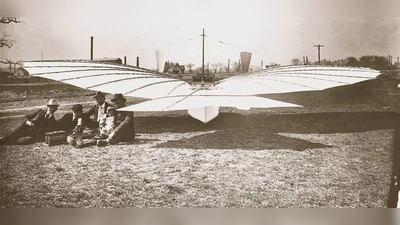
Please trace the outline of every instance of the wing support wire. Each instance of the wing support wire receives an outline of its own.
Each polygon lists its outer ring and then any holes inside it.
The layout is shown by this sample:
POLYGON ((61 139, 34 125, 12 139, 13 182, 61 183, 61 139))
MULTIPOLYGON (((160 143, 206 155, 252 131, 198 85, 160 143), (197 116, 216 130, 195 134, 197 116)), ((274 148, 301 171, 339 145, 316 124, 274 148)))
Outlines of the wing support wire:
MULTIPOLYGON (((314 72, 309 73, 305 73, 289 72, 280 72, 271 74, 269 75, 273 76, 282 76, 297 77, 304 77, 300 74, 307 75, 311 75, 309 76, 304 76, 305 79, 306 78, 316 78, 313 76, 322 76, 335 77, 339 77, 356 78, 365 79, 370 77, 363 76, 359 76, 341 75, 337 74, 321 73, 312 73, 314 72)), ((258 75, 257 73, 256 77, 258 75)), ((347 70, 346 72, 348 72, 347 70)), ((350 72, 352 72, 351 70, 350 72)))
MULTIPOLYGON (((268 71, 266 70, 262 71, 258 71, 251 73, 252 72, 245 74, 247 75, 242 75, 226 79, 216 82, 216 84, 223 83, 230 80, 240 79, 247 78, 256 78, 256 79, 261 76, 273 76, 280 77, 278 76, 287 77, 297 77, 309 79, 319 79, 321 80, 333 82, 346 84, 350 84, 352 83, 341 82, 327 79, 317 78, 313 76, 322 76, 341 77, 354 78, 365 79, 369 79, 372 77, 364 76, 358 76, 342 75, 334 74, 322 73, 318 73, 312 72, 315 70, 310 70, 304 69, 300 70, 296 70, 296 72, 289 72, 285 71, 286 67, 285 69, 275 69, 275 71, 268 71), (311 76, 300 76, 300 74, 306 74, 311 76), (301 73, 301 71, 306 71, 310 73, 301 73)), ((328 71, 352 72, 375 72, 372 70, 360 70, 360 71, 353 69, 354 70, 346 69, 335 70, 333 69, 328 71)), ((316 71, 320 71, 324 69, 315 69, 316 71)))
POLYGON ((94 61, 86 60, 35 60, 31 61, 27 61, 22 63, 24 68, 50 68, 54 67, 61 68, 65 67, 66 68, 73 68, 77 67, 84 68, 107 68, 121 70, 135 70, 141 72, 153 72, 149 69, 129 65, 125 65, 113 63, 106 63, 94 61), (45 62, 50 63, 72 63, 83 64, 81 65, 57 65, 35 66, 30 66, 25 64, 29 63, 39 63, 45 62), (91 64, 89 65, 84 65, 86 64, 91 64))
MULTIPOLYGON (((121 75, 136 74, 150 75, 154 75, 156 74, 152 71, 147 69, 134 67, 132 66, 124 65, 124 67, 121 66, 116 64, 107 65, 103 65, 99 64, 98 65, 94 65, 86 66, 88 65, 76 66, 58 66, 54 65, 48 66, 27 66, 23 68, 54 68, 52 67, 61 68, 81 68, 83 69, 68 70, 58 71, 54 71, 39 73, 31 74, 36 76, 41 75, 53 74, 64 73, 83 72, 90 71, 110 70, 127 71, 126 73, 121 73, 121 75)), ((175 79, 179 79, 179 78, 173 75, 169 75, 160 73, 156 73, 158 76, 163 77, 175 79)), ((81 77, 71 78, 60 80, 62 81, 72 79, 79 79, 88 77, 95 76, 107 75, 109 73, 103 73, 105 74, 100 74, 81 77)))
MULTIPOLYGON (((258 84, 272 89, 278 91, 271 86, 266 85, 260 82, 255 81, 258 80, 268 80, 283 83, 307 88, 316 90, 320 90, 317 88, 313 87, 296 83, 274 79, 267 77, 256 76, 253 76, 249 77, 241 77, 236 79, 239 80, 243 82, 248 82, 258 84)), ((341 84, 346 85, 352 84, 352 83, 327 79, 320 78, 312 76, 306 76, 294 75, 298 73, 291 73, 287 74, 274 74, 270 76, 273 77, 291 77, 298 78, 311 79, 324 81, 341 84)), ((336 77, 360 78, 368 78, 370 77, 354 76, 337 75, 323 74, 309 74, 312 75, 320 75, 336 77)), ((219 82, 219 84, 220 84, 225 82, 229 80, 227 80, 219 82)), ((233 80, 232 78, 231 81, 233 80)))
MULTIPOLYGON (((86 69, 72 70, 56 71, 45 72, 32 74, 32 75, 36 76, 41 75, 54 74, 65 73, 82 72, 90 71, 103 70, 115 70, 115 68, 109 68, 103 67, 105 68, 93 69, 86 69)), ((38 68, 42 68, 40 67, 35 67, 38 68)), ((47 66, 46 68, 48 68, 47 66)))
MULTIPOLYGON (((143 79, 148 79, 157 78, 161 78, 159 77, 151 76, 153 77, 133 77, 121 79, 110 81, 94 85, 85 88, 92 88, 96 87, 113 83, 115 83, 128 80, 143 79)), ((175 82, 178 80, 167 80, 169 81, 165 81, 153 83, 148 85, 142 86, 142 88, 146 86, 150 86, 156 84, 170 82, 175 82)), ((129 93, 133 92, 135 90, 128 92, 129 93)))
MULTIPOLYGON (((176 87, 172 90, 171 90, 169 94, 179 86, 185 84, 184 81, 178 80, 169 80, 165 81, 155 82, 150 84, 144 85, 138 88, 132 90, 128 92, 124 93, 124 95, 130 94, 138 90, 148 87, 155 85, 167 83, 174 82, 184 82, 182 83, 181 83, 176 87)), ((111 83, 115 81, 110 81, 112 82, 108 82, 106 83, 111 83)), ((98 86, 100 85, 94 85, 96 86, 91 86, 93 87, 98 86)), ((102 83, 101 85, 103 85, 102 83)), ((90 86, 89 88, 91 88, 90 86)))
MULTIPOLYGON (((329 82, 342 84, 347 85, 352 84, 348 82, 338 81, 327 79, 320 78, 314 77, 301 76, 285 75, 274 76, 276 77, 288 77, 301 78, 317 80, 325 81, 329 82)), ((312 88, 312 87, 304 85, 302 85, 290 82, 277 80, 278 79, 273 79, 265 77, 254 77, 254 79, 263 80, 271 80, 279 82, 286 83, 294 85, 302 86, 310 88, 312 88)), ((356 78, 354 77, 348 77, 351 78, 356 78)), ((314 87, 313 89, 315 89, 314 87)))
MULTIPOLYGON (((155 74, 153 73, 137 71, 125 70, 122 69, 121 71, 130 71, 132 72, 118 73, 107 73, 95 74, 86 76, 70 78, 62 79, 58 80, 61 81, 65 81, 77 79, 81 79, 99 76, 112 75, 137 75, 148 76, 148 78, 167 78, 180 80, 173 76, 165 76, 161 75, 155 76, 155 74)), ((90 69, 87 69, 83 70, 63 71, 48 72, 42 73, 38 73, 34 74, 34 76, 51 74, 64 73, 82 72, 91 71, 95 71, 97 70, 90 69)), ((108 68, 104 68, 100 70, 114 70, 116 69, 108 68)), ((142 77, 136 77, 139 78, 144 78, 142 77)))
POLYGON ((185 82, 181 83, 172 89, 170 90, 172 91, 168 92, 167 96, 168 96, 174 91, 181 86, 186 84, 188 83, 185 82))
POLYGON ((283 66, 276 68, 272 68, 264 69, 260 71, 252 72, 248 72, 248 74, 257 73, 261 73, 266 72, 268 73, 273 72, 277 73, 287 71, 299 72, 306 71, 310 72, 310 71, 314 72, 315 71, 337 71, 344 72, 342 71, 351 72, 362 72, 360 73, 369 72, 374 72, 379 73, 379 71, 373 69, 360 67, 328 67, 311 65, 294 66, 291 65, 287 66, 283 66))
POLYGON ((181 102, 191 96, 195 93, 201 89, 197 89, 195 90, 181 99, 164 108, 164 109, 161 110, 164 111, 173 106, 179 103, 180 102, 181 102))
POLYGON ((146 74, 140 73, 134 72, 136 73, 106 73, 90 75, 86 76, 70 78, 61 79, 58 81, 67 81, 72 80, 83 79, 88 78, 101 76, 114 75, 142 75, 142 77, 137 77, 127 78, 116 80, 114 81, 116 82, 122 80, 130 79, 141 78, 157 78, 157 77, 151 74, 146 74), (151 75, 153 76, 148 76, 151 75))
POLYGON ((269 88, 276 91, 280 91, 270 86, 269 86, 263 83, 255 81, 256 80, 267 80, 274 81, 278 82, 292 85, 297 86, 308 88, 316 90, 320 90, 319 89, 305 85, 298 84, 286 81, 276 80, 278 79, 264 78, 256 78, 255 80, 249 79, 244 79, 240 81, 242 82, 246 82, 258 84, 269 88))

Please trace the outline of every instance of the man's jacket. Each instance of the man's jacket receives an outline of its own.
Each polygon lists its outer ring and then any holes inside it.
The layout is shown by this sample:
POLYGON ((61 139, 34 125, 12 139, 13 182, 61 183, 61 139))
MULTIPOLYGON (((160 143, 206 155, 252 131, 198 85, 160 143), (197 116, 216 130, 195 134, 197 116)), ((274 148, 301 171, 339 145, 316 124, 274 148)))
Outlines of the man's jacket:
MULTIPOLYGON (((96 103, 96 105, 92 106, 89 110, 84 113, 86 115, 89 117, 93 115, 94 116, 94 120, 97 124, 98 120, 98 113, 99 107, 96 103)), ((107 108, 112 105, 111 104, 106 102, 105 101, 105 105, 104 109, 103 114, 106 114, 107 112, 107 108)))
POLYGON ((115 120, 116 126, 114 130, 115 135, 115 139, 119 141, 131 141, 135 140, 134 120, 133 113, 134 112, 126 111, 117 111, 116 114, 116 118, 115 120))
POLYGON ((60 130, 65 130, 67 134, 68 134, 72 133, 73 129, 77 126, 78 119, 81 118, 82 118, 82 127, 88 127, 92 129, 96 128, 97 127, 93 127, 93 122, 87 115, 83 114, 74 118, 73 117, 73 113, 66 113, 62 118, 57 121, 59 126, 60 130))
POLYGON ((39 110, 31 114, 25 116, 25 118, 24 125, 28 120, 30 121, 35 125, 32 129, 34 130, 31 130, 35 133, 37 141, 38 140, 44 140, 44 133, 48 132, 52 132, 58 130, 59 130, 59 128, 58 124, 53 115, 49 118, 45 118, 47 110, 39 109, 39 110))

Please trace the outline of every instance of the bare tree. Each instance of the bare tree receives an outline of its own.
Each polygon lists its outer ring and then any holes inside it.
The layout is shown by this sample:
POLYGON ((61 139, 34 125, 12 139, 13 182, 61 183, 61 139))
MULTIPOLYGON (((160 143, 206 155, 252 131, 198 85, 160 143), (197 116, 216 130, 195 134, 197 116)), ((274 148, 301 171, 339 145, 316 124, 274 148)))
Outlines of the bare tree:
POLYGON ((224 64, 222 63, 217 63, 217 67, 219 67, 219 73, 222 73, 222 71, 224 64))
POLYGON ((279 67, 280 65, 280 64, 272 62, 268 65, 270 65, 270 67, 279 67))
POLYGON ((219 64, 213 64, 211 65, 214 72, 215 73, 217 73, 218 65, 219 64))
POLYGON ((250 66, 249 71, 255 71, 260 70, 260 67, 259 66, 251 65, 250 66))
POLYGON ((291 65, 300 65, 300 59, 296 58, 292 59, 291 63, 293 64, 291 65))
POLYGON ((5 47, 3 46, 10 48, 11 48, 13 44, 13 40, 12 40, 9 38, 11 37, 6 34, 2 34, 1 38, 0 39, 0 47, 5 47))
POLYGON ((6 57, 5 61, 0 61, 0 63, 7 64, 9 65, 9 72, 12 73, 12 64, 14 68, 14 73, 16 70, 16 66, 20 67, 21 66, 20 64, 20 60, 16 62, 14 62, 10 59, 7 59, 6 57))
POLYGON ((19 23, 23 22, 19 20, 15 17, 1 17, 0 19, 0 23, 7 24, 14 22, 15 23, 19 23))
POLYGON ((189 73, 192 73, 192 67, 195 65, 191 63, 190 63, 185 66, 189 67, 189 73))
POLYGON ((241 68, 239 63, 237 62, 231 62, 232 67, 232 71, 238 73, 236 72, 240 72, 241 71, 240 67, 241 68))
POLYGON ((227 66, 224 66, 225 71, 228 73, 230 72, 229 69, 231 69, 227 66))
MULTIPOLYGON (((11 48, 13 44, 13 40, 11 40, 9 35, 3 33, 0 39, 0 47, 6 47, 11 48)), ((18 23, 19 23, 23 22, 19 20, 15 17, 0 17, 0 24, 18 23)))

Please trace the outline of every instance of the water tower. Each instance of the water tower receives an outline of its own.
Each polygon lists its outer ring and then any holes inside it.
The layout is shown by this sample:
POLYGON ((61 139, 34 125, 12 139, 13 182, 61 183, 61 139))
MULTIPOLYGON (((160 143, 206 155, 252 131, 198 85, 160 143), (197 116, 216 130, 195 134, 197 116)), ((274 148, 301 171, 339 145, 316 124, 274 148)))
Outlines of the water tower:
POLYGON ((252 53, 248 52, 241 52, 240 55, 242 67, 242 72, 244 73, 249 71, 249 67, 251 59, 252 53))
POLYGON ((161 50, 156 50, 156 54, 157 66, 157 71, 161 73, 163 72, 165 60, 164 59, 164 52, 161 50))

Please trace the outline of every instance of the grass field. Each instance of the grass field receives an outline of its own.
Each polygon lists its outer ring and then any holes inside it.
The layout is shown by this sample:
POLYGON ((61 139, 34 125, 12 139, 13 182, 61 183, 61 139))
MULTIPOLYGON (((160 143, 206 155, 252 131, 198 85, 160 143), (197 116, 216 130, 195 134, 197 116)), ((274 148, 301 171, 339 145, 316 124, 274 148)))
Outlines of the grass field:
MULTIPOLYGON (((230 108, 222 109, 219 117, 207 124, 202 124, 180 111, 168 113, 135 113, 135 128, 138 135, 135 143, 125 143, 101 148, 94 146, 78 149, 65 145, 49 147, 39 143, 23 146, 0 146, 0 207, 247 207, 252 208, 352 207, 388 207, 393 167, 393 150, 397 118, 399 94, 396 81, 380 79, 350 86, 315 92, 269 95, 265 97, 303 105, 304 108, 238 110, 230 108)), ((90 96, 93 92, 61 84, 52 84, 40 86, 23 85, 17 86, 7 85, 0 87, 0 121, 2 125, 1 136, 20 123, 23 115, 38 107, 43 107, 49 98, 57 98, 62 104, 56 114, 56 118, 67 112, 73 103, 81 102, 86 110, 93 102, 90 96)), ((128 105, 142 101, 141 99, 128 99, 128 105)))

